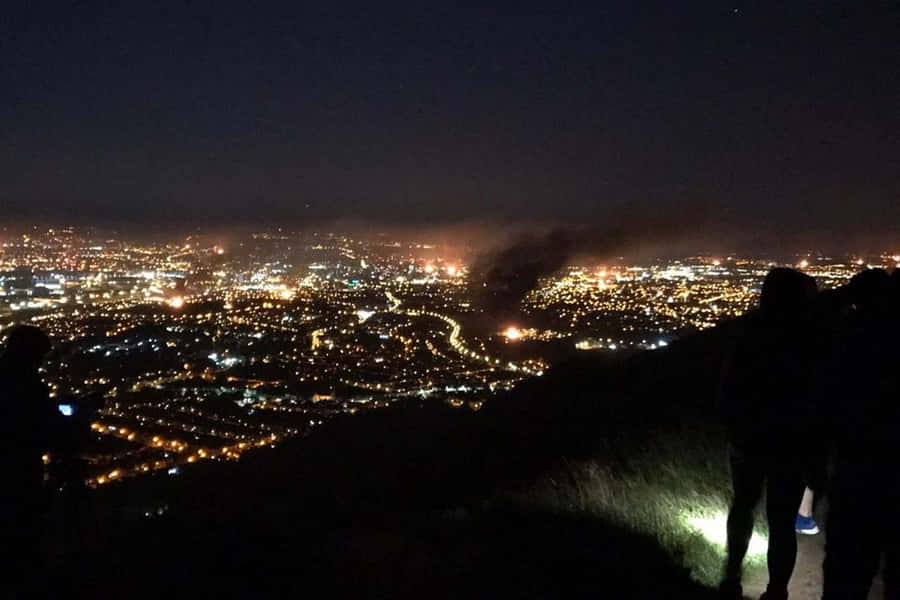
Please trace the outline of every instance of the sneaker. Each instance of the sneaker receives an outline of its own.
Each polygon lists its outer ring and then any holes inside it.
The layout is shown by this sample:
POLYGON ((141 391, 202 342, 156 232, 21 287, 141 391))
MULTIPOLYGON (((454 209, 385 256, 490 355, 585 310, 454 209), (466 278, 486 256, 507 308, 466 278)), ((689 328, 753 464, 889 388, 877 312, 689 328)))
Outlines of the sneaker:
POLYGON ((798 514, 796 518, 795 525, 796 532, 807 535, 814 535, 819 533, 819 528, 815 520, 811 517, 806 517, 798 514))

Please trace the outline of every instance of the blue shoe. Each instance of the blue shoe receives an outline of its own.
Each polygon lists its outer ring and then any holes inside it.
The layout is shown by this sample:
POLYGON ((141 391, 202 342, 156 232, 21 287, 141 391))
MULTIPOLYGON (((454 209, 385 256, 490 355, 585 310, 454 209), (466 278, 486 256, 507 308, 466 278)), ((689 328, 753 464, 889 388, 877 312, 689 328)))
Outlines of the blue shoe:
POLYGON ((808 535, 814 535, 819 533, 819 528, 815 520, 811 517, 806 517, 798 514, 795 523, 795 529, 797 533, 808 535))

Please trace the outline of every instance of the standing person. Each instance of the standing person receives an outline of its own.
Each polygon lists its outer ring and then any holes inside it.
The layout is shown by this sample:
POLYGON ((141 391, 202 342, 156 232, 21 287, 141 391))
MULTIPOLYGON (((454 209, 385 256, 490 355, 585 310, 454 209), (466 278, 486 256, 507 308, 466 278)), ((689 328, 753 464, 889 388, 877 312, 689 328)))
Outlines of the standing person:
POLYGON ((768 565, 769 583, 763 598, 770 600, 785 600, 788 596, 787 588, 796 560, 795 518, 803 495, 805 475, 814 445, 810 382, 814 366, 812 342, 814 332, 812 306, 817 292, 815 280, 793 269, 777 268, 770 271, 763 284, 759 310, 752 316, 744 335, 726 360, 721 381, 720 402, 730 439, 733 498, 727 522, 727 555, 724 578, 720 586, 722 598, 742 598, 741 576, 742 566, 753 530, 755 509, 766 487, 766 507, 769 529, 768 565))
POLYGON ((7 569, 21 579, 28 579, 40 566, 41 520, 47 504, 43 482, 43 468, 42 455, 49 447, 56 421, 56 410, 49 397, 48 389, 41 379, 39 369, 44 358, 51 348, 50 340, 40 329, 29 326, 17 326, 9 331, 6 344, 0 356, 0 474, 3 484, 0 494, 0 558, 7 569))
POLYGON ((900 428, 900 354, 896 347, 900 326, 896 320, 897 292, 891 279, 883 269, 871 269, 855 275, 848 287, 855 310, 849 317, 845 334, 840 343, 840 371, 844 374, 832 411, 832 428, 836 449, 828 515, 823 600, 866 600, 882 556, 884 560, 885 599, 893 600, 900 598, 900 482, 897 439, 900 428))

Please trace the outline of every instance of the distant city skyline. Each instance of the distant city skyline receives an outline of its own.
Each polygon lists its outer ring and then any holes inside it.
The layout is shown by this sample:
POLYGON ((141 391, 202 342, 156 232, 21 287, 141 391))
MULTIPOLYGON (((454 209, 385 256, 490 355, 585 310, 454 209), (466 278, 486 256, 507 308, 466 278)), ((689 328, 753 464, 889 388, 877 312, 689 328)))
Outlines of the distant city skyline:
MULTIPOLYGON (((503 269, 482 271, 482 260, 425 238, 413 243, 389 236, 361 239, 348 235, 261 231, 233 236, 226 242, 207 235, 138 240, 108 232, 87 235, 76 229, 29 228, 28 233, 0 235, 0 340, 18 323, 40 326, 52 338, 55 349, 47 363, 45 377, 52 394, 60 400, 92 394, 109 399, 90 424, 92 436, 103 438, 104 448, 86 475, 92 487, 160 471, 175 476, 195 462, 239 460, 245 453, 310 433, 335 417, 379 409, 409 398, 429 399, 463 410, 479 410, 483 403, 571 357, 662 350, 678 339, 741 317, 757 305, 762 282, 773 261, 755 255, 690 257, 642 262, 615 259, 604 264, 571 257, 561 263, 521 256, 520 246, 492 257, 503 269)), ((874 256, 794 257, 789 264, 815 277, 822 290, 840 287, 868 264, 889 268, 900 262, 900 255, 882 253, 874 256)))

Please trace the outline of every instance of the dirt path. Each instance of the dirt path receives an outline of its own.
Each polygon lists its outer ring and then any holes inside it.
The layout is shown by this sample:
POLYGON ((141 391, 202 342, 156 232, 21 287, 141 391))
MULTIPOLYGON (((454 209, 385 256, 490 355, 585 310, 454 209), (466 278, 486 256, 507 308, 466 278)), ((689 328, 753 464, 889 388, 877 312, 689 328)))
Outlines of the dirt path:
MULTIPOLYGON (((822 562, 824 558, 825 532, 814 536, 799 535, 797 563, 789 587, 790 596, 791 600, 820 600, 822 589, 822 562)), ((760 574, 744 583, 745 597, 755 599, 764 591, 767 580, 764 569, 760 574)), ((883 596, 883 589, 880 575, 874 581, 868 600, 881 600, 883 596)))

